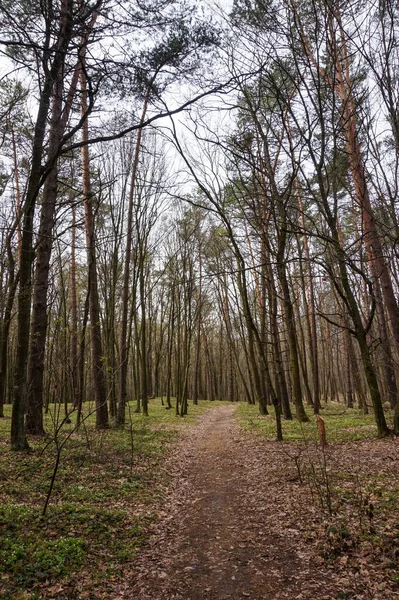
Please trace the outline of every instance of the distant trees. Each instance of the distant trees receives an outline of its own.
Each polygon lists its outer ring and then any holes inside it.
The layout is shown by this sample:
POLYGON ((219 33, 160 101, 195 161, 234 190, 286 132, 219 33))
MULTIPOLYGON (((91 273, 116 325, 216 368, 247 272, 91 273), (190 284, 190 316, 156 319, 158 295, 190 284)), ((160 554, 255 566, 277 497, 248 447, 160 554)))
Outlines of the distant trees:
MULTIPOLYGON (((214 45, 217 39, 213 29, 204 23, 189 24, 194 14, 181 4, 170 0, 160 3, 155 13, 133 2, 120 14, 101 0, 91 3, 63 0, 50 7, 20 3, 16 6, 3 3, 1 10, 5 37, 0 41, 10 61, 31 74, 32 87, 38 92, 38 109, 31 149, 31 158, 21 216, 22 223, 18 300, 18 337, 13 406, 12 445, 16 450, 26 447, 24 418, 25 410, 27 431, 32 434, 42 434, 43 374, 46 333, 48 276, 52 247, 52 237, 56 204, 60 202, 59 156, 77 146, 83 146, 82 188, 86 201, 87 238, 93 248, 94 233, 92 221, 87 146, 90 142, 87 120, 102 93, 111 94, 112 86, 119 81, 120 89, 113 97, 123 94, 138 94, 143 87, 153 90, 154 77, 150 72, 158 73, 166 65, 169 70, 153 93, 158 95, 172 76, 187 74, 193 70, 203 49, 214 45), (128 44, 121 56, 106 40, 123 31, 128 44), (37 259, 35 263, 34 245, 35 210, 39 197, 41 208, 40 226, 37 241, 37 259), (133 45, 150 33, 156 45, 140 52, 133 45), (34 299, 31 331, 32 269, 35 265, 34 299), (161 27, 169 33, 160 43, 156 41, 161 27), (82 142, 76 142, 74 138, 79 130, 83 130, 82 142), (87 52, 88 44, 97 46, 96 52, 87 52), (170 11, 171 7, 178 9, 172 18, 170 11), (80 105, 83 109, 79 118, 77 110, 80 105)), ((93 344, 93 361, 102 361, 101 335, 93 333, 99 325, 99 309, 95 310, 95 256, 92 249, 89 261, 89 301, 93 344)), ((101 384, 103 368, 98 366, 95 382, 102 399, 98 401, 97 411, 106 411, 105 379, 101 384)), ((143 122, 122 127, 105 136, 95 135, 96 139, 111 138, 141 127, 143 122)), ((106 425, 106 416, 98 413, 98 428, 106 425)))
MULTIPOLYGON (((263 56, 269 58, 268 66, 263 68, 261 78, 255 93, 244 90, 243 99, 263 145, 260 151, 269 165, 266 178, 273 211, 279 206, 274 174, 276 168, 282 168, 281 181, 287 181, 288 199, 298 197, 298 205, 290 220, 280 211, 277 222, 283 226, 277 235, 279 250, 289 230, 303 236, 307 258, 311 259, 308 240, 311 235, 315 263, 327 274, 336 297, 336 318, 319 308, 322 317, 338 327, 348 327, 357 342, 380 436, 388 433, 382 407, 381 387, 378 380, 370 331, 377 313, 381 340, 385 347, 388 361, 393 352, 387 346, 386 314, 389 320, 392 344, 396 345, 397 306, 391 275, 385 260, 381 233, 376 220, 367 179, 364 147, 368 143, 366 130, 360 127, 368 110, 365 98, 367 93, 366 64, 361 52, 354 56, 351 50, 365 42, 365 29, 358 18, 362 9, 356 2, 344 6, 339 2, 310 5, 303 3, 246 3, 245 7, 237 1, 233 17, 241 22, 245 19, 251 31, 262 32, 263 56), (271 170, 270 139, 274 139, 279 153, 271 170), (349 203, 353 217, 352 224, 344 215, 349 203), (307 198, 309 207, 304 207, 303 197, 307 198), (355 247, 360 253, 360 260, 355 254, 355 247), (270 60, 274 50, 278 57, 270 60), (278 56, 280 47, 286 49, 278 56)), ((298 348, 294 336, 299 324, 289 333, 293 320, 290 315, 289 288, 284 280, 286 271, 277 255, 277 266, 286 312, 285 317, 291 348, 298 348)), ((314 307, 314 283, 309 287, 314 307)), ((315 349, 315 338, 310 331, 309 339, 315 349)), ((395 377, 391 376, 388 388, 393 389, 395 377)), ((313 367, 314 389, 317 375, 313 367)))
POLYGON ((220 31, 183 2, 165 0, 152 7, 132 1, 117 7, 104 0, 93 2, 58 1, 53 6, 1 3, 3 28, 0 44, 10 69, 0 85, 1 144, 4 158, 0 173, 1 212, 0 317, 0 416, 4 402, 12 401, 12 447, 27 448, 26 434, 43 435, 43 412, 54 402, 64 403, 66 416, 75 410, 80 423, 85 400, 95 399, 97 428, 125 424, 127 401, 135 399, 137 409, 147 415, 149 398, 158 394, 183 417, 190 399, 243 399, 256 404, 265 416, 273 406, 279 440, 282 436, 281 418, 304 421, 330 399, 373 408, 380 437, 389 434, 384 405, 395 410, 393 430, 399 433, 398 372, 399 348, 397 210, 399 149, 398 94, 396 83, 398 7, 392 2, 349 2, 235 1, 225 24, 228 30, 220 49, 220 31), (165 119, 152 129, 161 116, 175 114, 192 103, 183 99, 172 112, 167 106, 181 82, 199 85, 197 101, 209 92, 201 89, 215 47, 221 60, 212 64, 229 83, 213 102, 190 112, 186 130, 174 120, 168 133, 165 119), (212 116, 227 109, 229 116, 219 121, 212 116))
MULTIPOLYGON (((385 176, 387 189, 392 190, 394 154, 388 158, 384 169, 381 155, 367 164, 368 150, 379 147, 377 122, 391 121, 389 103, 384 117, 370 96, 373 76, 384 88, 381 93, 392 98, 396 92, 389 89, 389 68, 384 80, 371 64, 376 49, 366 34, 363 7, 355 2, 345 6, 339 3, 244 2, 235 2, 231 20, 237 32, 228 57, 232 75, 237 75, 237 129, 228 137, 215 130, 204 118, 195 122, 196 137, 205 155, 225 163, 229 171, 229 182, 223 191, 210 181, 216 172, 194 158, 178 143, 194 181, 203 189, 205 205, 218 214, 238 262, 238 285, 241 295, 252 386, 263 412, 263 396, 283 407, 288 394, 295 400, 298 419, 304 418, 303 397, 319 412, 321 396, 341 395, 353 403, 353 381, 359 402, 364 404, 364 385, 368 389, 380 437, 389 434, 382 403, 397 404, 397 368, 396 325, 398 320, 396 266, 388 267, 389 229, 377 216, 385 204, 379 183, 385 176), (346 379, 337 382, 336 350, 322 337, 331 335, 331 326, 346 349, 346 379), (221 153, 212 155, 209 145, 219 146, 221 153), (385 356, 384 364, 379 363, 380 346, 385 356), (263 357, 262 377, 256 363, 263 357), (348 333, 357 340, 357 349, 351 342, 348 333), (252 70, 253 78, 239 76, 252 70), (272 321, 267 323, 264 315, 271 315, 272 321), (268 365, 273 364, 271 378, 268 365), (291 371, 287 379, 287 363, 291 371)), ((370 17, 377 24, 376 39, 386 40, 397 11, 390 2, 388 17, 381 20, 381 5, 374 4, 370 17)), ((395 147, 393 130, 391 147, 395 147)))

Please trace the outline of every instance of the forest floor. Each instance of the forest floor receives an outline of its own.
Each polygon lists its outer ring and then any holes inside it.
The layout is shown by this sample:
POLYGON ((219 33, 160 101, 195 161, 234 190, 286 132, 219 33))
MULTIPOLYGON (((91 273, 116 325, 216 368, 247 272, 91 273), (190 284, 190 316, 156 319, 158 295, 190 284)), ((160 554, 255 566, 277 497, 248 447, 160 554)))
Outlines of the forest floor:
POLYGON ((254 600, 300 599, 305 600, 378 600, 399 598, 399 438, 377 439, 373 416, 331 402, 323 406, 328 446, 320 447, 314 415, 307 424, 284 420, 284 442, 276 442, 274 416, 259 417, 256 406, 203 401, 196 407, 190 403, 189 414, 182 419, 164 408, 159 398, 151 401, 149 418, 129 411, 130 426, 96 432, 92 415, 78 431, 73 422, 60 429, 56 411, 46 417, 47 438, 30 439, 31 449, 28 453, 13 453, 8 444, 10 415, 0 421, 0 600, 235 600, 247 598, 254 600), (55 465, 57 450, 65 440, 60 467, 45 517, 43 511, 55 465))
POLYGON ((149 540, 139 552, 130 573, 125 572, 124 582, 114 588, 114 597, 141 600, 184 600, 293 599, 314 600, 350 598, 376 600, 399 597, 398 579, 399 529, 397 498, 399 447, 397 441, 372 439, 334 444, 324 450, 312 443, 280 444, 246 432, 236 423, 233 405, 212 408, 201 416, 199 424, 184 434, 163 468, 173 473, 172 482, 156 523, 152 525, 149 540))

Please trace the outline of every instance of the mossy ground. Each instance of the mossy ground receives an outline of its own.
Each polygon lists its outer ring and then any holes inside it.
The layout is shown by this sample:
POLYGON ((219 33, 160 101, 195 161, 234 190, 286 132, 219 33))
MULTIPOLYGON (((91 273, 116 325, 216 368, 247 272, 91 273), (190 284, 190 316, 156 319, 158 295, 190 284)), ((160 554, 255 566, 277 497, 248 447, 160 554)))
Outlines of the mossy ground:
POLYGON ((88 402, 84 407, 86 418, 78 431, 75 427, 75 413, 71 414, 71 423, 63 425, 57 435, 59 444, 66 440, 50 501, 44 517, 42 513, 55 465, 57 450, 54 435, 63 418, 63 408, 51 406, 45 418, 46 438, 29 438, 30 451, 26 452, 12 452, 9 444, 10 422, 10 407, 6 406, 5 416, 0 423, 0 597, 14 599, 65 598, 92 598, 91 589, 102 589, 104 597, 109 597, 110 590, 129 562, 133 561, 138 547, 143 543, 148 525, 157 517, 152 512, 153 501, 161 494, 166 481, 160 481, 157 466, 171 442, 176 438, 180 428, 194 423, 199 415, 214 403, 201 401, 198 406, 189 405, 189 414, 183 418, 176 416, 174 410, 165 410, 159 399, 150 400, 149 417, 134 413, 135 404, 128 407, 126 427, 96 431, 91 407, 88 402))

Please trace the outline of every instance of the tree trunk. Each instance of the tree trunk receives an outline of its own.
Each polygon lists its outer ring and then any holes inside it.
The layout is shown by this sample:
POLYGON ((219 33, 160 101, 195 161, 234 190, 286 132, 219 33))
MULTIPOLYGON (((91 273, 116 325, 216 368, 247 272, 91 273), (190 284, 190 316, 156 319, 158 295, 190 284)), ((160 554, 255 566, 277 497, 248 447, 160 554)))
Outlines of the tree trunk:
POLYGON ((269 283, 268 287, 269 303, 269 315, 271 332, 273 361, 275 370, 277 387, 279 391, 279 396, 285 420, 292 420, 292 416, 282 359, 281 352, 281 346, 279 337, 277 297, 274 279, 271 268, 269 268, 269 283))
MULTIPOLYGON (((44 435, 43 418, 43 389, 44 361, 47 327, 47 295, 49 280, 50 261, 53 243, 53 233, 57 195, 58 173, 57 159, 55 161, 46 179, 44 187, 38 240, 36 252, 36 265, 33 298, 32 324, 30 341, 28 371, 28 388, 26 410, 26 432, 33 435, 44 435)), ((63 87, 60 75, 54 87, 49 148, 50 156, 56 155, 63 133, 63 129, 61 121, 62 107, 62 95, 63 87)))
POLYGON ((336 40, 331 15, 330 26, 331 43, 335 52, 335 87, 342 103, 342 119, 349 165, 354 185, 357 202, 362 214, 363 234, 372 275, 376 285, 380 282, 389 318, 389 322, 395 342, 397 351, 399 354, 399 309, 394 292, 390 275, 383 253, 380 237, 377 228, 373 209, 371 205, 363 157, 359 139, 356 115, 356 105, 353 93, 353 82, 350 75, 346 36, 342 26, 340 14, 338 10, 334 14, 338 24, 341 37, 339 47, 336 40))
POLYGON ((2 322, 0 330, 0 417, 4 417, 4 407, 6 397, 8 365, 9 343, 9 335, 12 318, 12 312, 19 279, 19 274, 15 275, 15 262, 11 246, 12 231, 7 235, 6 244, 9 265, 8 268, 8 290, 5 308, 2 322))
MULTIPOLYGON (((83 193, 85 212, 85 221, 88 273, 89 304, 93 378, 96 408, 96 429, 103 429, 108 427, 108 414, 106 384, 100 320, 100 306, 98 290, 95 229, 93 212, 90 170, 88 146, 84 145, 82 149, 82 167, 83 193)), ((87 115, 82 127, 82 142, 88 141, 87 98, 87 89, 85 76, 82 70, 81 76, 82 92, 82 115, 87 115)))
POLYGON ((89 292, 88 292, 85 300, 83 320, 82 324, 80 340, 79 359, 77 365, 78 387, 78 394, 76 399, 77 415, 77 426, 80 426, 82 419, 82 414, 84 395, 85 362, 86 333, 89 311, 89 292))
POLYGON ((296 417, 300 423, 309 421, 304 408, 303 403, 300 376, 297 336, 296 332, 295 323, 294 312, 286 274, 286 268, 281 256, 281 248, 277 261, 277 269, 282 292, 287 330, 290 355, 290 362, 293 387, 293 393, 296 410, 296 417))
POLYGON ((309 298, 306 304, 308 326, 310 329, 310 357, 312 373, 313 387, 313 399, 314 413, 319 415, 320 409, 320 392, 319 369, 318 344, 316 320, 316 312, 313 276, 310 252, 308 238, 305 225, 305 218, 302 200, 299 187, 298 179, 296 177, 296 186, 298 202, 301 216, 302 232, 307 268, 309 283, 308 291, 309 293, 309 298))
POLYGON ((148 385, 147 362, 147 344, 146 309, 145 286, 145 275, 144 271, 145 267, 145 259, 143 255, 140 258, 139 270, 140 290, 141 323, 140 336, 140 343, 141 347, 140 351, 141 359, 140 363, 141 387, 141 394, 143 415, 148 416, 148 385))
POLYGON ((46 130, 46 123, 54 85, 63 64, 72 35, 73 15, 73 0, 63 0, 61 4, 60 24, 57 42, 52 53, 53 63, 46 65, 45 77, 41 91, 34 134, 33 143, 31 166, 23 212, 23 227, 21 245, 20 278, 18 300, 18 324, 14 398, 12 411, 11 434, 11 447, 16 450, 22 450, 28 447, 26 438, 24 417, 27 393, 27 373, 32 287, 32 267, 34 259, 33 238, 34 212, 41 182, 42 170, 43 147, 46 130))
POLYGON ((76 408, 79 396, 79 387, 78 364, 79 360, 78 347, 78 319, 77 296, 76 273, 76 208, 73 204, 72 208, 71 257, 70 275, 71 281, 71 366, 71 376, 72 398, 73 406, 76 408))
MULTIPOLYGON (((127 342, 128 316, 129 292, 129 285, 131 269, 132 240, 133 228, 133 218, 134 198, 138 166, 141 147, 142 127, 137 130, 137 136, 134 154, 130 185, 126 231, 126 242, 123 279, 122 298, 121 332, 120 337, 120 391, 117 416, 117 424, 122 426, 125 422, 125 409, 127 397, 127 377, 129 354, 129 350, 127 342)), ((140 123, 144 122, 150 95, 150 87, 148 87, 144 101, 140 123)))

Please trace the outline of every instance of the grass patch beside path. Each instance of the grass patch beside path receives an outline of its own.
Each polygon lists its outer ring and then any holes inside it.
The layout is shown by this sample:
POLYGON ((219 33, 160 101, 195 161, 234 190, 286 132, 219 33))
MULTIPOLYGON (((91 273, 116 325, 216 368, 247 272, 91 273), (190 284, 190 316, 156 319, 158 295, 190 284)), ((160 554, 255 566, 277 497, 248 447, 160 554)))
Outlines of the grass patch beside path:
POLYGON ((154 501, 160 498, 165 482, 157 467, 170 443, 178 436, 179 429, 194 423, 198 416, 217 403, 201 401, 198 406, 189 405, 189 413, 185 418, 176 417, 174 410, 165 410, 159 399, 150 400, 149 417, 134 413, 133 404, 127 412, 126 428, 95 431, 92 407, 87 403, 84 408, 87 418, 79 431, 74 431, 75 414, 71 416, 72 423, 63 425, 58 436, 60 442, 70 436, 62 452, 60 464, 47 513, 42 518, 42 511, 54 469, 56 454, 54 432, 62 420, 63 414, 52 409, 46 417, 47 438, 29 438, 30 452, 12 452, 9 445, 10 407, 6 407, 6 417, 0 421, 0 598, 18 600, 53 598, 60 600, 113 597, 114 585, 145 539, 145 532, 151 522, 157 518, 154 512, 154 501))
MULTIPOLYGON (((350 409, 336 403, 329 403, 322 406, 321 415, 325 422, 327 441, 341 442, 348 441, 354 441, 369 438, 377 437, 377 429, 372 412, 365 416, 362 411, 356 408, 350 409)), ((257 406, 241 403, 236 413, 237 420, 244 429, 271 439, 276 439, 276 429, 275 420, 272 407, 268 416, 260 416, 257 406)), ((309 418, 309 423, 299 423, 295 418, 291 421, 282 421, 284 441, 318 441, 318 433, 315 415, 310 407, 306 407, 306 411, 309 418)), ((387 411, 387 419, 389 423, 392 419, 391 411, 387 411)), ((293 415, 295 410, 292 406, 293 415)))

